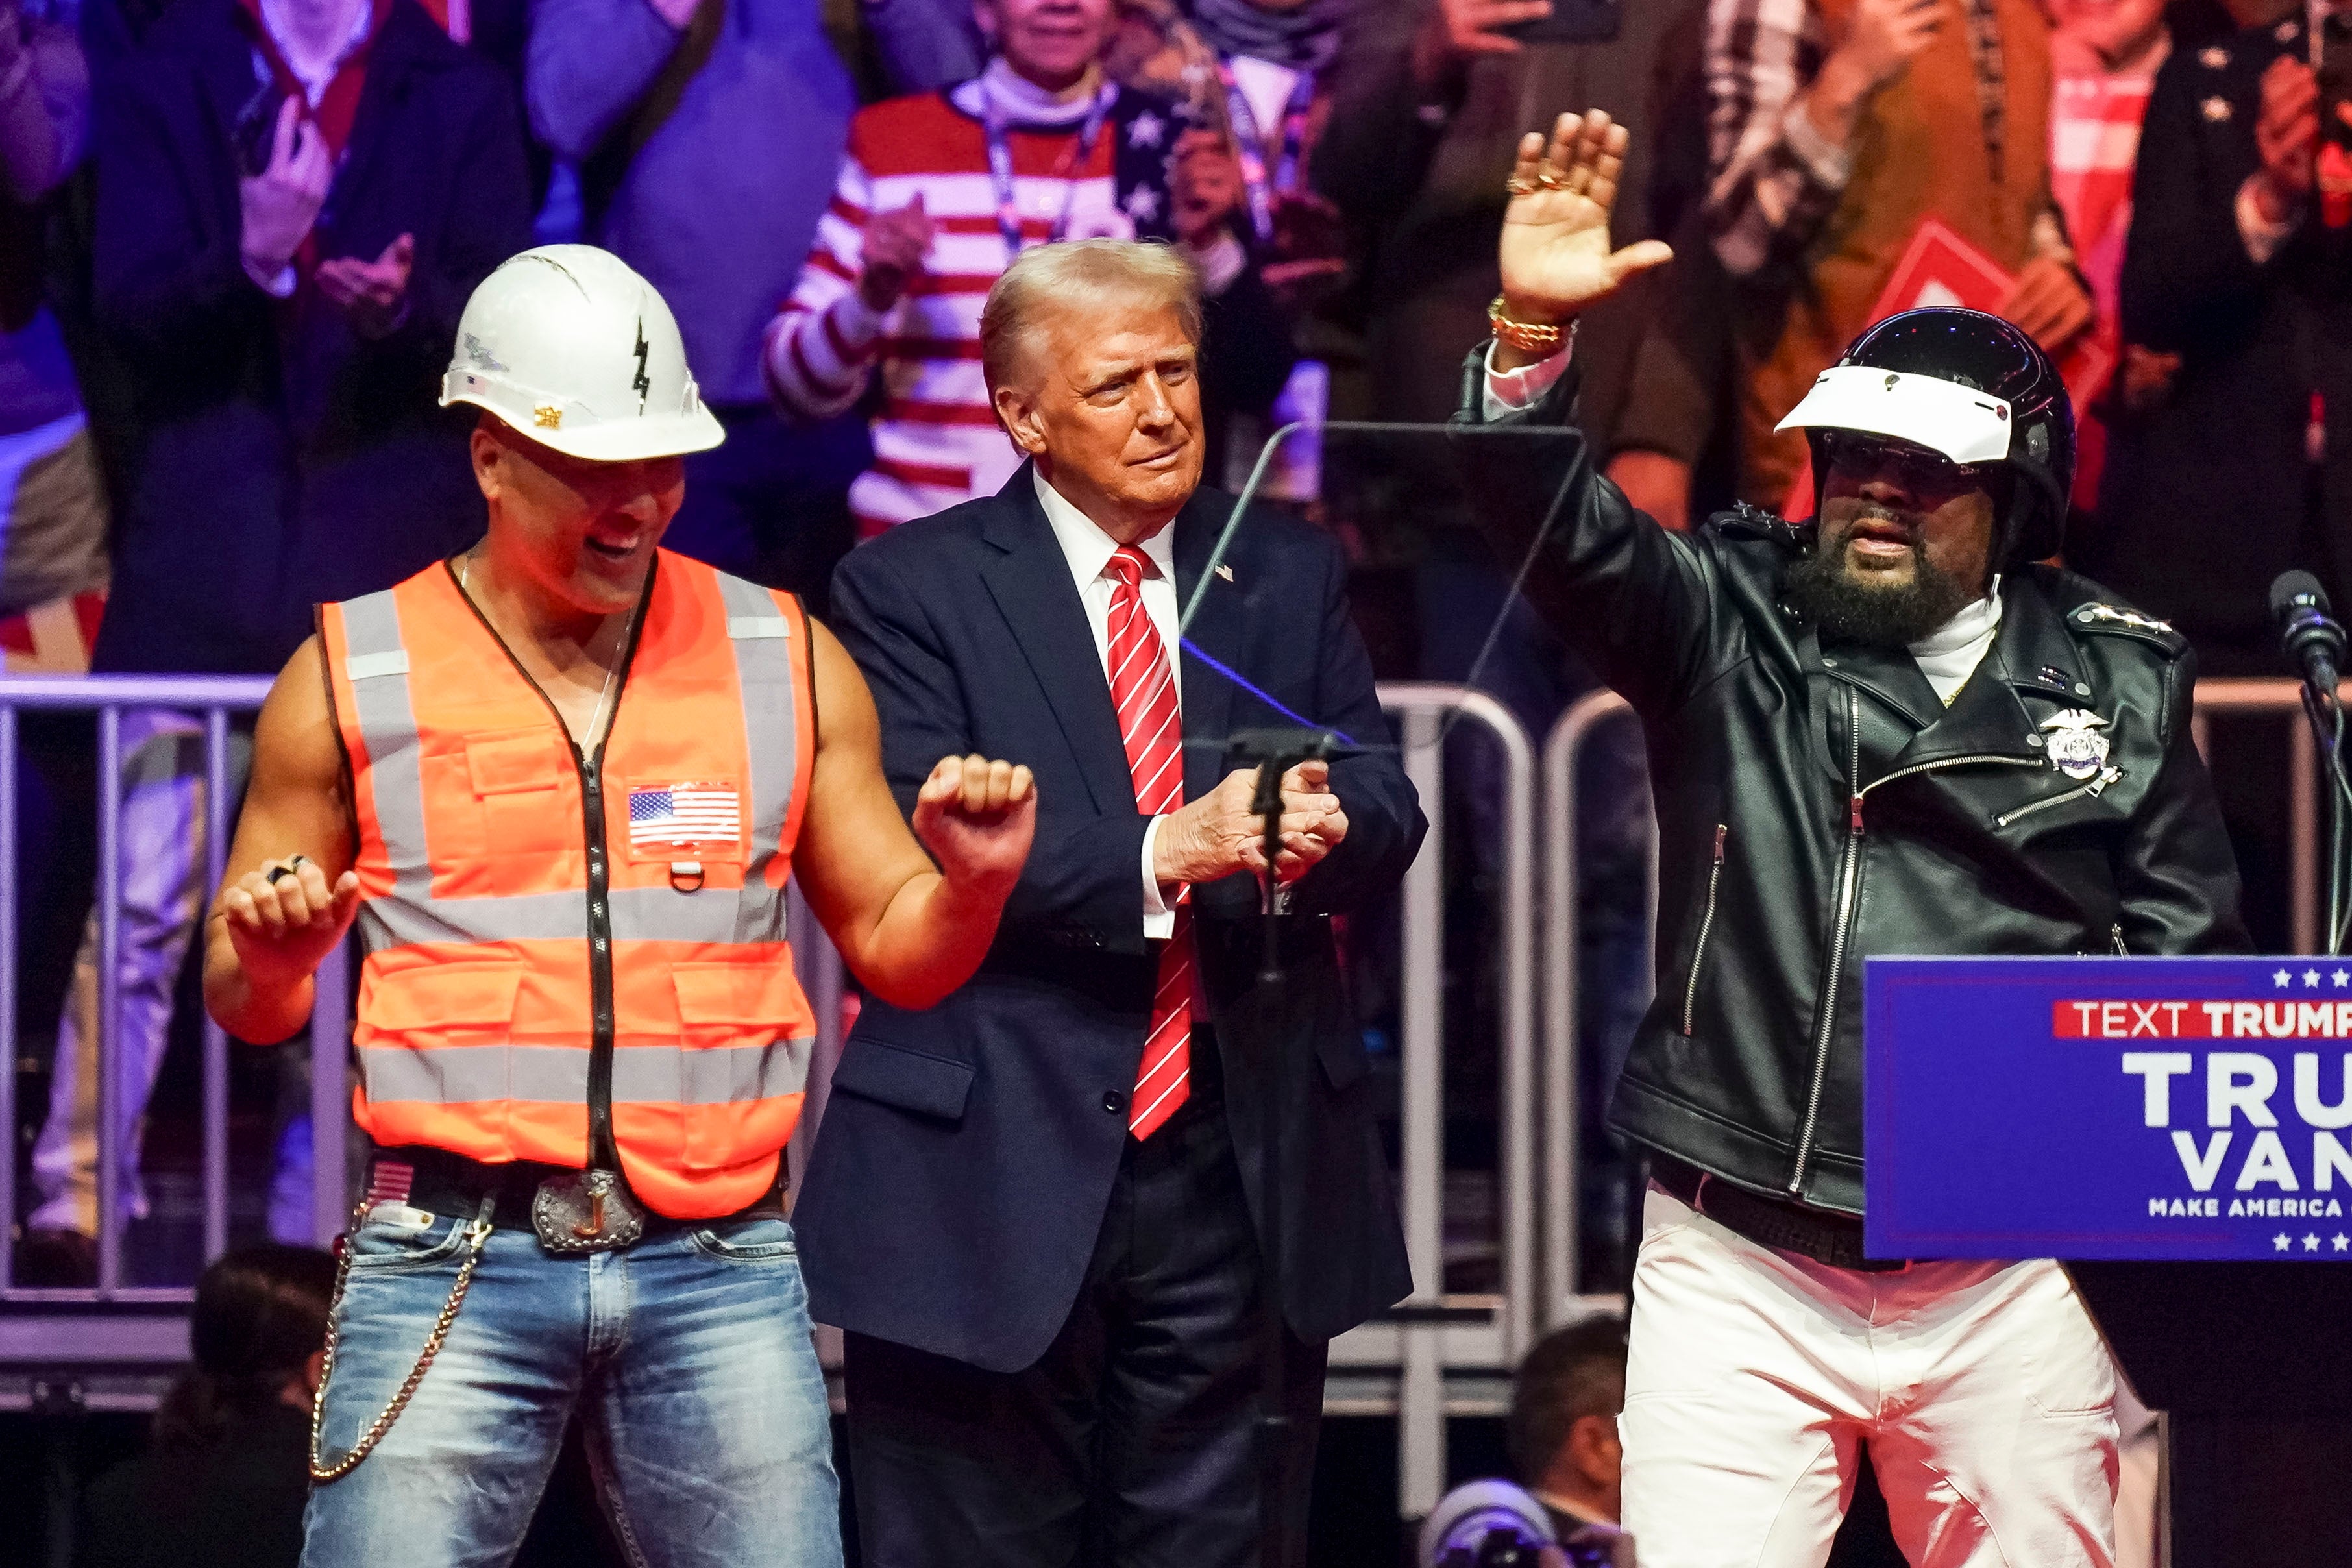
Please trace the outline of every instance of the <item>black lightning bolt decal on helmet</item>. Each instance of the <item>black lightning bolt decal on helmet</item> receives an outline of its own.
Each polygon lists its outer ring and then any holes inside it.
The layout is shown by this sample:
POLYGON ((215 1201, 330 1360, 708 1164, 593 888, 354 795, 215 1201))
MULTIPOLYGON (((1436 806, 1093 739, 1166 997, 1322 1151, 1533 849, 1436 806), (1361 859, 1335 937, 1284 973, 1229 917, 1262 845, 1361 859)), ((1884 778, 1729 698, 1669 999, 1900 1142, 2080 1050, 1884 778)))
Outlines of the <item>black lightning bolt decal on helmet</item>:
POLYGON ((640 395, 640 414, 644 414, 650 389, 650 383, 646 369, 649 348, 644 331, 643 320, 641 316, 637 323, 635 353, 637 363, 635 374, 632 384, 640 395))

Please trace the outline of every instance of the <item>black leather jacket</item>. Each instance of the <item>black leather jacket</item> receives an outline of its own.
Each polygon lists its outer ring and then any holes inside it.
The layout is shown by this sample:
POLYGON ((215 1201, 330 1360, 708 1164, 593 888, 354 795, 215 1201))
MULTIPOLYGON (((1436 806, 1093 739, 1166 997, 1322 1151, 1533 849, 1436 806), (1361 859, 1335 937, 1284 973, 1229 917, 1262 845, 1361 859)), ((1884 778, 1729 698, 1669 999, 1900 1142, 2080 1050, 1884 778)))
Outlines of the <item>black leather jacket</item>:
MULTIPOLYGON (((1862 1211, 1862 961, 1874 954, 2199 953, 2245 950, 2234 858, 2189 729, 2194 663, 2183 638, 2080 576, 2042 564, 2006 573, 1994 645, 1947 709, 1908 651, 1830 644, 1780 604, 1785 564, 1811 545, 1811 531, 1744 507, 1683 536, 1656 526, 1592 470, 1580 439, 1565 436, 1548 461, 1478 462, 1472 468, 1494 541, 1514 563, 1526 550, 1564 472, 1569 494, 1528 583, 1528 596, 1643 720, 1660 829, 1656 993, 1611 1106, 1612 1129, 1737 1184, 1835 1211, 1862 1211)), ((1565 382, 1526 418, 1559 423, 1574 392, 1565 382)), ((1480 422, 1475 381, 1462 423, 1480 422)))

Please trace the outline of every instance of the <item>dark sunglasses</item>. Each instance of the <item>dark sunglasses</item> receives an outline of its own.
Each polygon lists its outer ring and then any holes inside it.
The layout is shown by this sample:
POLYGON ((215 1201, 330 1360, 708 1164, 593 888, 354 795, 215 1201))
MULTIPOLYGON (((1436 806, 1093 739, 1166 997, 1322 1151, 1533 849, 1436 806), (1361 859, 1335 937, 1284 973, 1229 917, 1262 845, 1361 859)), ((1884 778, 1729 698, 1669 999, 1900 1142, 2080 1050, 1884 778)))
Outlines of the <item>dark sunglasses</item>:
POLYGON ((1968 487, 1987 483, 1999 469, 1998 462, 1956 463, 1934 451, 1909 442, 1869 433, 1832 429, 1822 434, 1822 446, 1830 465, 1865 476, 1892 472, 1902 481, 1917 486, 1968 487))

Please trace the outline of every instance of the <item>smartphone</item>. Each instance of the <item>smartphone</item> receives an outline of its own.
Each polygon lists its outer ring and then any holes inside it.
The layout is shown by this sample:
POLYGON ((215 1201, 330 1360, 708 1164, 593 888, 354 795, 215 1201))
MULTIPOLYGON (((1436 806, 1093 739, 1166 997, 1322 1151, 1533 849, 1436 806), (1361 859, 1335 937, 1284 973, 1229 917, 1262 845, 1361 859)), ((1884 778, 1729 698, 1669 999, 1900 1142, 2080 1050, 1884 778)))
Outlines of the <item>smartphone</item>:
POLYGON ((285 94, 273 79, 263 79, 239 108, 230 127, 230 140, 244 177, 257 177, 268 168, 274 145, 277 121, 285 94))
POLYGON ((1524 43, 1582 44, 1610 42, 1618 38, 1625 0, 1551 0, 1551 15, 1503 30, 1509 36, 1524 43))
POLYGON ((2325 51, 2318 72, 2320 140, 2352 151, 2352 44, 2337 43, 2325 51))

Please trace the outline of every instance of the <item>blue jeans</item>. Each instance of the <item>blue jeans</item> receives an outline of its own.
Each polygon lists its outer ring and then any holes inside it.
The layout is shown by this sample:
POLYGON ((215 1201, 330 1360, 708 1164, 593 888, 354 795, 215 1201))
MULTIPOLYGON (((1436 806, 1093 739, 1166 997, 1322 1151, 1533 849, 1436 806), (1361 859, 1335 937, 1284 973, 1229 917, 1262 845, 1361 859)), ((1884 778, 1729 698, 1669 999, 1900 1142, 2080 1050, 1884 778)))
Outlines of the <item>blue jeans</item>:
MULTIPOLYGON (((530 1524, 573 1408, 585 1403, 587 1448, 609 1516, 633 1560, 674 1568, 841 1568, 842 1549, 827 1404, 792 1229, 781 1219, 743 1219, 665 1232, 625 1252, 563 1258, 547 1254, 530 1231, 493 1230, 442 1351, 378 1447, 343 1479, 313 1488, 306 1516, 305 1568, 438 1568, 509 1563, 530 1524)), ((330 1462, 349 1450, 414 1367, 470 1244, 465 1222, 380 1204, 353 1234, 320 1447, 330 1462)))

